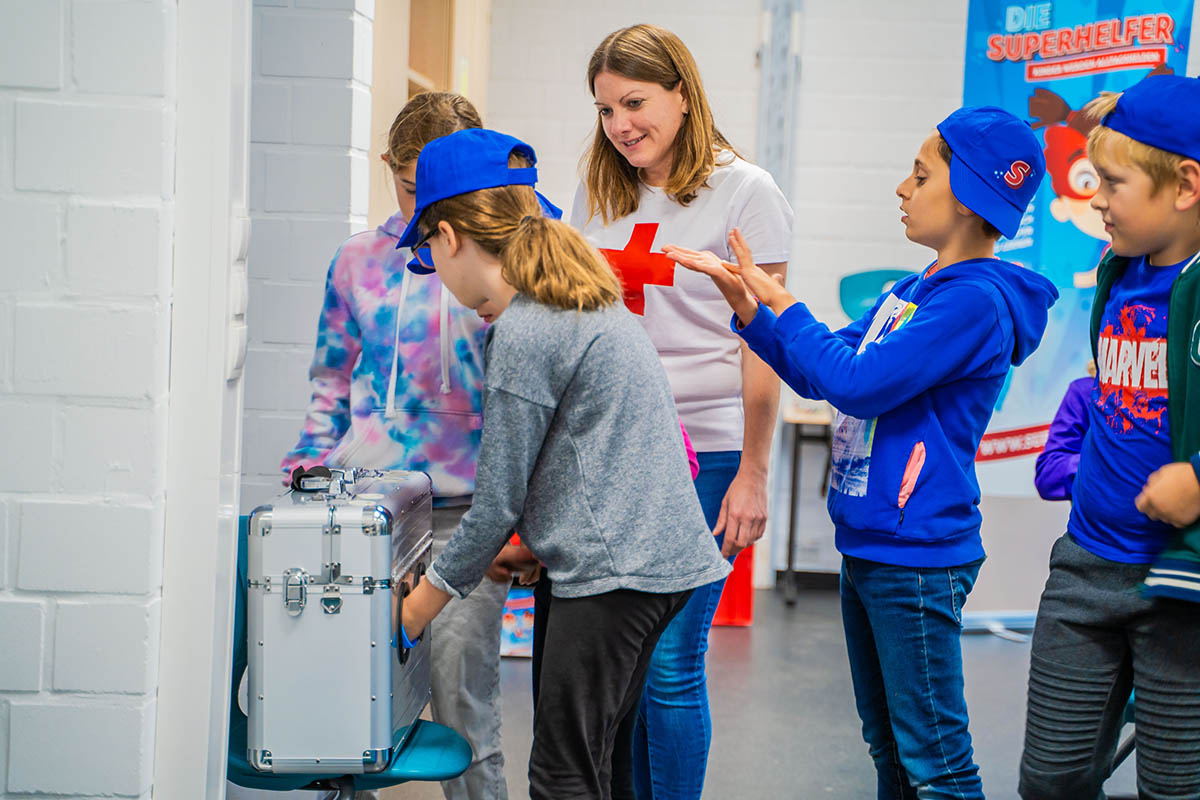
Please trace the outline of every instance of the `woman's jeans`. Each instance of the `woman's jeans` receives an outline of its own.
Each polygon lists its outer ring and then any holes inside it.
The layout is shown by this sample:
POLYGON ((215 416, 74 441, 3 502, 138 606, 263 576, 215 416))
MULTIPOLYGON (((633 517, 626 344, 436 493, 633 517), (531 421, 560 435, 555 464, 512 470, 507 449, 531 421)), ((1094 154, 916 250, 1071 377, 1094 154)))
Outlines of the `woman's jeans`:
POLYGON ((973 756, 964 691, 961 651, 961 617, 963 605, 975 581, 981 562, 946 568, 919 568, 888 565, 847 556, 843 560, 840 584, 843 620, 857 708, 863 725, 863 734, 877 770, 877 800, 983 799, 981 780, 973 756))
MULTIPOLYGON (((693 800, 701 797, 711 740, 711 722, 705 674, 705 657, 708 647, 708 633, 725 582, 721 580, 695 589, 689 601, 668 626, 659 640, 651 661, 633 735, 634 778, 638 800, 693 800)), ((740 451, 698 452, 700 470, 694 484, 709 528, 716 524, 722 502, 740 464, 740 451)))

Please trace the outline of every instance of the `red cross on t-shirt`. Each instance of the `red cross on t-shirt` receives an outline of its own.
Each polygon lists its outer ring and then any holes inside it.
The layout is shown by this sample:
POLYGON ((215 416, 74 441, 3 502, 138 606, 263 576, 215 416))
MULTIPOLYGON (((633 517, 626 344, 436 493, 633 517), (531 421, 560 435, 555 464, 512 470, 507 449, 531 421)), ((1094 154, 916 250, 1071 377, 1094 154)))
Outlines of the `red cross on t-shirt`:
POLYGON ((643 223, 635 225, 628 243, 623 250, 600 249, 622 283, 625 302, 630 311, 638 315, 644 315, 645 298, 644 289, 645 284, 672 286, 676 263, 661 253, 650 253, 658 228, 658 223, 643 223))

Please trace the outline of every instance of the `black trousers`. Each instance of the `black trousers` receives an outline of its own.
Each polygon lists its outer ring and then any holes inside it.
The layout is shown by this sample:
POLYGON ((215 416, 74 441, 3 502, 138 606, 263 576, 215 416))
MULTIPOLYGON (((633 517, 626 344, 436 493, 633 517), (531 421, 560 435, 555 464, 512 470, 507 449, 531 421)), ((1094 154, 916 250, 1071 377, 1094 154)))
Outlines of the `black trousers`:
MULTIPOLYGON (((636 701, 619 724, 614 741, 610 763, 611 774, 610 789, 612 800, 637 800, 633 771, 633 740, 640 703, 636 701)), ((544 572, 533 590, 535 605, 532 662, 532 687, 533 707, 537 710, 542 659, 544 653, 546 633, 552 601, 552 581, 544 572)), ((637 692, 638 698, 643 694, 645 680, 637 692)))
POLYGON ((580 598, 555 598, 548 604, 548 586, 543 588, 540 609, 535 600, 534 711, 534 736, 529 767, 531 800, 622 800, 633 797, 631 758, 631 727, 617 742, 622 725, 640 698, 651 656, 662 632, 686 602, 692 590, 667 595, 624 590, 580 598))

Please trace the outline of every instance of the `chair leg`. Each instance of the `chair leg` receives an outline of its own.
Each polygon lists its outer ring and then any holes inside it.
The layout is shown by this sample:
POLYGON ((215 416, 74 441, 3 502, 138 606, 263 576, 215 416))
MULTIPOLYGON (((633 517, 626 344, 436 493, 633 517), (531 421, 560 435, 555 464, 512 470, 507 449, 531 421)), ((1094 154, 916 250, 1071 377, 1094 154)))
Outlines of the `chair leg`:
POLYGON ((1131 755, 1135 748, 1135 735, 1131 733, 1119 745, 1115 753, 1112 764, 1112 771, 1115 772, 1118 767, 1131 755))
POLYGON ((321 781, 319 784, 325 786, 326 792, 321 796, 321 800, 353 800, 355 793, 355 788, 353 778, 349 776, 344 776, 334 779, 321 781))

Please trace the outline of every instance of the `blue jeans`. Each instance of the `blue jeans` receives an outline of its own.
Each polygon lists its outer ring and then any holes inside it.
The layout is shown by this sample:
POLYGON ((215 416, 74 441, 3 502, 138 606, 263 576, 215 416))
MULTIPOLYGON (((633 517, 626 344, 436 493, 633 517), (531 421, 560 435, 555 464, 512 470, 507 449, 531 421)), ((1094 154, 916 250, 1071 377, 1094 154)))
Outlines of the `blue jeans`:
MULTIPOLYGON (((705 657, 708 647, 708 634, 724 584, 723 579, 706 586, 697 587, 688 602, 668 626, 659 640, 652 658, 633 736, 633 762, 637 800, 695 800, 701 797, 711 739, 711 722, 705 674, 705 657)), ((694 484, 709 528, 716 524, 722 502, 740 464, 740 451, 698 453, 700 470, 694 484)))
POLYGON ((973 756, 964 691, 960 638, 962 608, 978 574, 980 562, 949 568, 917 568, 887 565, 845 556, 840 583, 843 620, 857 708, 863 725, 863 734, 877 770, 878 800, 983 799, 982 785, 973 756))

